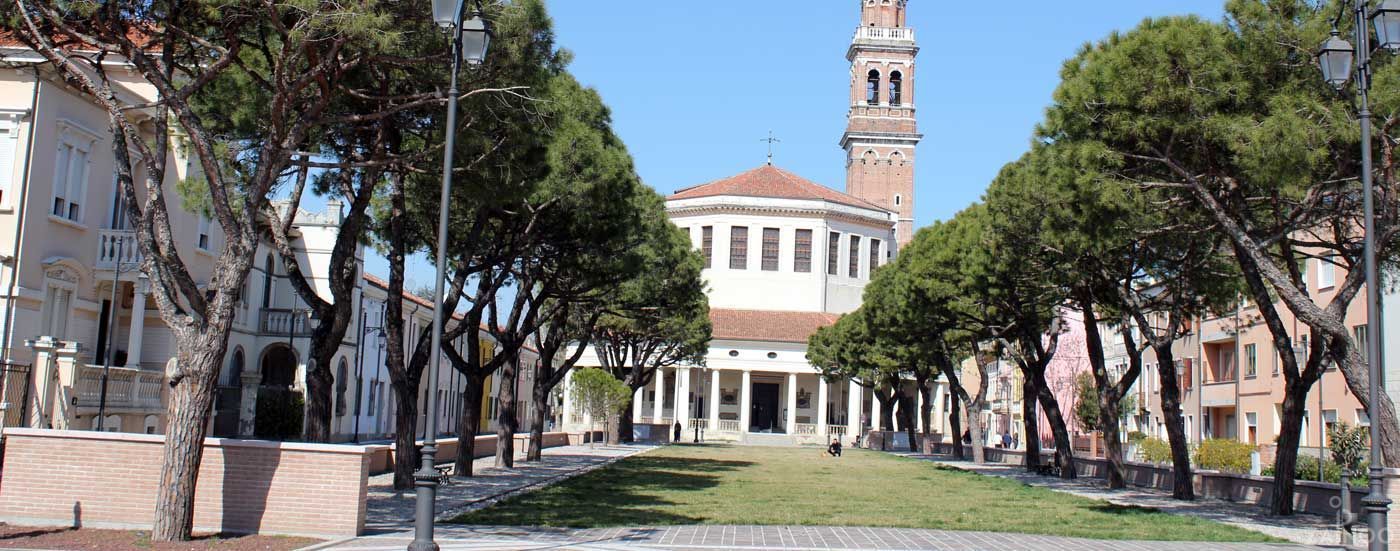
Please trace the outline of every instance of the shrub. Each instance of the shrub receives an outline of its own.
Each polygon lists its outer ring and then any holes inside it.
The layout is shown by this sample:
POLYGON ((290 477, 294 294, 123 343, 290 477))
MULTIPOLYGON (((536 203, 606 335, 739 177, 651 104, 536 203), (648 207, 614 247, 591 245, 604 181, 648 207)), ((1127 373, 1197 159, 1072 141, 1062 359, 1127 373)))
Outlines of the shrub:
POLYGON ((1139 454, 1143 460, 1154 464, 1169 463, 1172 461, 1172 456, 1169 442, 1155 437, 1149 437, 1142 440, 1139 449, 1139 454))
MULTIPOLYGON (((1295 469, 1295 480, 1310 481, 1318 481, 1318 458, 1311 455, 1299 455, 1295 469)), ((1322 482, 1339 484, 1342 471, 1340 465, 1330 460, 1323 462, 1322 482)), ((1363 461, 1359 464, 1358 470, 1363 474, 1359 476, 1352 476, 1350 482, 1353 487, 1366 487, 1368 482, 1365 474, 1369 466, 1369 462, 1363 461)), ((1264 468, 1261 474, 1265 476, 1274 476, 1274 467, 1271 465, 1264 468)))
POLYGON ((273 440, 293 440, 301 438, 304 414, 304 398, 302 393, 294 390, 269 387, 259 387, 257 399, 257 415, 255 419, 255 436, 260 439, 273 440))
POLYGON ((1346 468, 1352 478, 1360 478, 1366 475, 1365 471, 1360 468, 1368 451, 1367 440, 1367 432, 1360 426, 1354 427, 1344 422, 1338 422, 1328 428, 1328 434, 1330 445, 1331 459, 1341 468, 1346 468))
POLYGON ((1247 443, 1226 439, 1211 439, 1203 442, 1197 448, 1194 459, 1196 464, 1201 468, 1236 473, 1248 473, 1251 466, 1251 455, 1255 450, 1254 446, 1247 443))
POLYGON ((1127 436, 1127 441, 1132 444, 1141 444, 1144 440, 1148 439, 1148 435, 1140 431, 1130 431, 1127 436))

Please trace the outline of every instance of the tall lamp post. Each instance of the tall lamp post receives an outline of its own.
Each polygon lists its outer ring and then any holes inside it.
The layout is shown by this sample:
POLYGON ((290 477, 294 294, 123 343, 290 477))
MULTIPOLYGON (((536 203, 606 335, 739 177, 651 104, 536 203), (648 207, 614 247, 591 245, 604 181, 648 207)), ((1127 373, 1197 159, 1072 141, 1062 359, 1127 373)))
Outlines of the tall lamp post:
POLYGON ((1380 447, 1379 420, 1376 414, 1382 381, 1381 302, 1375 236, 1371 114, 1368 94, 1372 77, 1370 34, 1368 27, 1373 26, 1377 36, 1377 47, 1395 51, 1400 50, 1400 0, 1382 0, 1376 8, 1368 11, 1368 0, 1352 0, 1355 48, 1341 37, 1334 22, 1332 33, 1319 50, 1317 56, 1325 81, 1340 91, 1354 80, 1359 106, 1362 158, 1361 180, 1363 191, 1364 225, 1364 258, 1367 293, 1367 356, 1370 381, 1368 407, 1370 450, 1369 493, 1362 501, 1367 520, 1370 551, 1384 551, 1388 549, 1387 519, 1390 500, 1384 496, 1384 465, 1380 447))
POLYGON ((480 6, 470 19, 464 19, 464 0, 432 0, 433 20, 449 33, 452 44, 450 86, 448 92, 444 155, 437 234, 433 325, 430 350, 431 358, 425 411, 428 415, 419 471, 415 475, 416 488, 415 537, 408 547, 409 551, 435 551, 439 549, 433 538, 437 480, 436 471, 437 391, 441 361, 441 342, 444 314, 443 310, 449 204, 450 200, 458 100, 458 74, 462 60, 476 66, 484 61, 491 36, 480 6))

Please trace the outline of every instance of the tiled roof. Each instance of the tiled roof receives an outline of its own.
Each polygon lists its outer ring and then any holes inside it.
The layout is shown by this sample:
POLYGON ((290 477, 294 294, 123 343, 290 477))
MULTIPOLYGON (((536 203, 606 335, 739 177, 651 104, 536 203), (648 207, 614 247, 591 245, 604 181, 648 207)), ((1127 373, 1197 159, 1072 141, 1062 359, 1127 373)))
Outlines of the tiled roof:
POLYGON ((713 327, 712 337, 718 339, 803 343, 820 328, 834 324, 841 315, 831 313, 718 309, 711 308, 710 317, 713 327))
MULTIPOLYGON (((405 290, 402 294, 404 299, 428 309, 434 308, 433 301, 409 292, 405 290)), ((379 288, 387 291, 388 287, 388 282, 378 277, 364 272, 363 277, 364 281, 379 288)), ((538 353, 534 346, 528 342, 522 346, 523 349, 533 353, 538 353)), ((453 319, 461 320, 465 317, 459 312, 453 312, 453 319)), ((482 323, 480 326, 481 331, 489 332, 488 326, 482 323)))
POLYGON ((679 190, 666 199, 677 200, 719 196, 735 196, 814 200, 821 200, 844 205, 889 212, 884 208, 859 198, 833 190, 771 165, 766 165, 735 176, 679 190))

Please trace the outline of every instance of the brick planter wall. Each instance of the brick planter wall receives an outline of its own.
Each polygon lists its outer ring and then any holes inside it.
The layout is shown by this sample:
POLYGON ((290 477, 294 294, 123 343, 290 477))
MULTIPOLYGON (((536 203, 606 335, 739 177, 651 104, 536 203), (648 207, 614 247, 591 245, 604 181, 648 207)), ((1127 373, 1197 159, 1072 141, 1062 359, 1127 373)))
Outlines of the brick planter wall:
MULTIPOLYGON (((234 440, 206 439, 197 487, 194 524, 197 532, 253 533, 333 538, 360 535, 365 523, 369 454, 366 447, 234 440)), ((0 520, 24 525, 151 529, 162 458, 163 436, 153 435, 6 428, 3 478, 0 482, 0 520)))

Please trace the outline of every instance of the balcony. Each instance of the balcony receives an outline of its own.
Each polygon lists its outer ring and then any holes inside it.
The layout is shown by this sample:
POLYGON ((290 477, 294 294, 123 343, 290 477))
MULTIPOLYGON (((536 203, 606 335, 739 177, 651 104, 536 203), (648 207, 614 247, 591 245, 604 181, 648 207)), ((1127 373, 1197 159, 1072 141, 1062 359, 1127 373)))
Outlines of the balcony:
POLYGON ((1236 384, 1232 381, 1227 382, 1202 384, 1201 407, 1233 407, 1236 403, 1236 384))
POLYGON ((913 46, 915 42, 914 32, 912 28, 863 26, 858 28, 855 34, 854 42, 861 43, 896 43, 906 46, 913 46))
POLYGON ((135 231, 129 230, 103 229, 98 232, 98 249, 94 268, 98 270, 115 270, 119 266, 123 271, 137 269, 142 261, 142 256, 135 231))
POLYGON ((299 309, 295 310, 289 309, 265 309, 260 310, 259 327, 259 333, 270 335, 297 337, 310 337, 311 319, 309 310, 299 309))
MULTIPOLYGON (((164 380, 164 373, 158 370, 121 367, 112 367, 108 372, 106 402, 105 406, 108 412, 121 411, 149 411, 162 409, 162 387, 164 380)), ((102 401, 102 383, 103 367, 99 365, 80 365, 77 379, 76 398, 78 408, 98 408, 102 401)))

